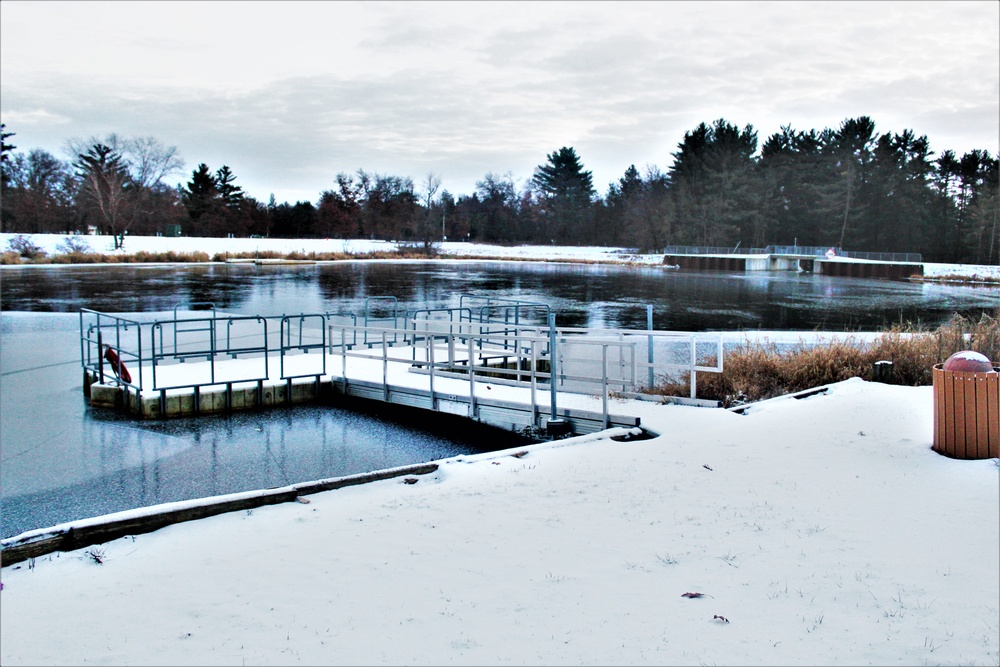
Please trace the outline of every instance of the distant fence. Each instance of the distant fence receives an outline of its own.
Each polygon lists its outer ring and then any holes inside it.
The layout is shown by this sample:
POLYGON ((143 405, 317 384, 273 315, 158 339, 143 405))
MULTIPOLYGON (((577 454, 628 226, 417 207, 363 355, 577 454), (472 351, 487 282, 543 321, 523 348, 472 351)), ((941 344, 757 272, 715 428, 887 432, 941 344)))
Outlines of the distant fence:
POLYGON ((727 254, 766 254, 768 251, 762 248, 718 247, 708 246, 668 246, 662 249, 662 254, 673 255, 704 255, 727 254))
POLYGON ((847 255, 842 249, 836 246, 799 246, 795 245, 791 246, 773 245, 769 245, 762 251, 766 254, 791 255, 800 255, 807 256, 826 257, 828 252, 832 249, 837 256, 846 257, 847 255))
POLYGON ((906 262, 904 263, 922 263, 922 255, 919 253, 893 253, 853 251, 843 251, 839 256, 855 259, 861 259, 877 261, 906 262))
POLYGON ((919 263, 923 262, 921 253, 870 252, 864 251, 846 251, 836 246, 802 246, 770 245, 764 248, 737 247, 697 246, 667 246, 662 249, 662 254, 671 255, 729 255, 733 254, 746 255, 794 255, 826 257, 831 248, 837 257, 875 261, 884 261, 914 263, 919 263))

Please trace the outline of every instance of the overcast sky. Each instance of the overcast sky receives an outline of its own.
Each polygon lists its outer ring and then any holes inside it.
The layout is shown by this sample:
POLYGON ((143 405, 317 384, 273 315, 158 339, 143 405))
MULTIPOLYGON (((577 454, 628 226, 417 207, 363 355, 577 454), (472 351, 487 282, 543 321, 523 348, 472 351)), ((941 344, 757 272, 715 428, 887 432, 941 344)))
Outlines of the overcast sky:
POLYGON ((521 184, 560 146, 574 146, 602 196, 630 165, 667 167, 685 132, 719 118, 757 129, 760 143, 788 123, 796 130, 835 128, 846 118, 870 115, 880 133, 910 129, 929 138, 932 151, 985 149, 997 155, 1000 128, 1000 2, 439 2, 38 2, 0 1, 0 115, 19 152, 41 147, 64 159, 66 139, 106 135, 151 136, 178 148, 186 166, 173 182, 185 181, 197 164, 229 165, 246 191, 261 201, 317 201, 321 190, 333 188, 336 173, 363 170, 412 178, 418 192, 428 173, 436 173, 451 194, 472 194, 486 173, 510 174, 521 184))

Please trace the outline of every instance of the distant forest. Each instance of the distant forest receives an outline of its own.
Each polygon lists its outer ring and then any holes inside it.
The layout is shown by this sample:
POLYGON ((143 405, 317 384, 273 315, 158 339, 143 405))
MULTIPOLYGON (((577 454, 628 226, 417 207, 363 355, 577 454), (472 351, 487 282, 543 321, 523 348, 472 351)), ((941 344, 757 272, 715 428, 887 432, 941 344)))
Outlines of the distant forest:
POLYGON ((126 234, 150 235, 375 238, 422 244, 429 249, 442 238, 505 244, 605 245, 655 251, 674 244, 742 248, 792 244, 887 252, 921 252, 925 261, 1000 264, 1000 184, 997 159, 985 150, 973 150, 960 156, 947 149, 933 159, 927 138, 912 131, 877 133, 871 117, 845 119, 838 128, 802 131, 786 126, 759 145, 752 125, 740 128, 720 119, 685 133, 666 172, 654 165, 630 168, 600 196, 574 147, 553 150, 522 185, 510 174, 487 173, 470 194, 456 194, 440 189, 440 177, 431 173, 415 184, 411 177, 364 172, 340 173, 315 202, 261 202, 245 194, 229 166, 197 165, 184 185, 168 186, 163 179, 182 173, 183 162, 176 150, 151 137, 69 140, 71 161, 64 161, 43 150, 17 151, 10 132, 2 125, 0 228, 3 232, 72 234, 94 228, 123 244, 126 234))

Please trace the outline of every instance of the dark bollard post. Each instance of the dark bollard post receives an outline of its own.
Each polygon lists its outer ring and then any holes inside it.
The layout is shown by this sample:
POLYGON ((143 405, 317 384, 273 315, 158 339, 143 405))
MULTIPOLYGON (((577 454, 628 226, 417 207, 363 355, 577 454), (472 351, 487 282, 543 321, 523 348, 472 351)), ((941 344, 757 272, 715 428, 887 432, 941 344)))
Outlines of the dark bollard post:
POLYGON ((893 362, 889 361, 877 361, 873 364, 872 381, 882 383, 891 384, 893 372, 893 362))

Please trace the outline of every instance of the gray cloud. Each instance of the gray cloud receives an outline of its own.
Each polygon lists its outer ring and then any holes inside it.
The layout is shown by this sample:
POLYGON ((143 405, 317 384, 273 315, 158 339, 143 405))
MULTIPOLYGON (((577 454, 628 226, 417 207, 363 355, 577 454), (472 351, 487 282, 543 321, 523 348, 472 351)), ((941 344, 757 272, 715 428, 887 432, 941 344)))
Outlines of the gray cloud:
MULTIPOLYGON (((683 135, 700 123, 723 117, 738 125, 753 124, 761 141, 787 123, 798 129, 836 127, 845 117, 872 115, 881 131, 909 129, 929 136, 934 150, 982 148, 997 152, 999 10, 984 15, 982 3, 362 3, 343 7, 358 21, 338 22, 325 15, 331 42, 315 41, 322 29, 309 25, 310 43, 282 42, 293 57, 257 78, 244 71, 230 86, 202 78, 179 84, 174 70, 140 78, 96 67, 38 70, 3 49, 0 109, 20 148, 42 147, 57 153, 67 138, 106 134, 151 135, 179 148, 191 171, 199 162, 230 166, 249 193, 263 200, 274 191, 280 200, 316 199, 338 173, 363 169, 421 179, 429 170, 441 175, 452 194, 471 193, 485 174, 510 172, 523 182, 555 148, 574 145, 601 191, 631 164, 667 166, 683 135)), ((207 44, 183 34, 158 33, 149 26, 122 47, 148 58, 150 71, 179 50, 205 51, 207 44)), ((236 50, 224 71, 236 74, 262 59, 236 50)), ((271 60, 285 57, 276 43, 271 60)))

